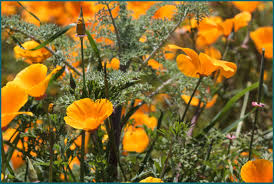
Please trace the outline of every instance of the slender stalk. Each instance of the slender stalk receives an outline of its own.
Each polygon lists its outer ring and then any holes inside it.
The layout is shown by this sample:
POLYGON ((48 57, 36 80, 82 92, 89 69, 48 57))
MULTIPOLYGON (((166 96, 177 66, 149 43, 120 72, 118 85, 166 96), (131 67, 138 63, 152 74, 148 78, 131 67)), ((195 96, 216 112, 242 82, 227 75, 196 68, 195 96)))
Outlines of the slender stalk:
POLYGON ((85 170, 84 166, 84 162, 85 148, 85 130, 82 130, 81 135, 82 136, 81 139, 81 154, 80 169, 80 182, 84 182, 84 168, 85 170))
MULTIPOLYGON (((240 117, 241 119, 245 114, 245 113, 247 106, 248 99, 249 95, 249 91, 245 94, 244 99, 243 105, 242 107, 240 117)), ((243 122, 243 120, 240 122, 239 123, 236 130, 235 136, 238 137, 239 137, 239 133, 240 134, 243 122)), ((251 85, 251 82, 247 82, 247 87, 251 85)))
POLYGON ((2 162, 2 166, 1 170, 2 168, 1 172, 2 172, 4 177, 3 182, 5 182, 5 177, 6 179, 5 175, 6 167, 6 155, 4 150, 3 141, 3 136, 1 131, 1 150, 2 162))
POLYGON ((193 97, 194 97, 195 93, 197 90, 202 80, 202 76, 201 75, 193 91, 189 101, 188 102, 187 106, 186 107, 183 115, 181 121, 182 123, 184 121, 186 114, 188 110, 193 97))
MULTIPOLYGON (((264 68, 264 58, 265 50, 263 47, 262 51, 261 64, 260 69, 260 73, 259 86, 258 91, 257 102, 259 105, 261 101, 262 91, 263 84, 264 68)), ((252 125, 252 132, 250 141, 249 150, 249 160, 251 159, 252 155, 252 150, 254 135, 256 126, 258 119, 258 115, 259 109, 260 108, 256 107, 255 114, 255 119, 252 125)))
POLYGON ((49 136, 50 140, 50 148, 49 146, 50 154, 50 160, 49 175, 49 182, 52 182, 53 180, 53 153, 54 155, 53 150, 53 146, 54 142, 53 139, 52 128, 50 128, 50 138, 49 136))
POLYGON ((161 180, 162 179, 166 171, 168 163, 169 158, 172 156, 172 147, 173 143, 171 143, 169 147, 169 151, 166 159, 164 163, 164 165, 160 175, 161 180))
POLYGON ((83 96, 86 97, 87 95, 86 83, 85 74, 85 69, 84 60, 83 45, 83 37, 80 37, 81 47, 81 60, 82 64, 81 62, 82 69, 83 71, 82 70, 83 82, 83 96))
POLYGON ((119 32, 114 19, 110 8, 108 3, 106 3, 107 8, 111 19, 112 20, 112 24, 113 24, 116 36, 118 47, 118 56, 120 56, 121 50, 121 44, 119 32))

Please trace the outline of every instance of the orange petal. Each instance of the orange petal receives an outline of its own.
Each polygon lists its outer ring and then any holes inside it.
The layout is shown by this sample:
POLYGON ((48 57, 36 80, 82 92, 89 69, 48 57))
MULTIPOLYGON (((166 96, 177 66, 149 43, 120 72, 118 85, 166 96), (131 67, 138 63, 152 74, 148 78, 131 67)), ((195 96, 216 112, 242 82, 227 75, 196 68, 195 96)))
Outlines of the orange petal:
POLYGON ((251 20, 251 14, 248 12, 242 12, 238 14, 234 17, 234 29, 236 33, 240 28, 247 26, 249 21, 251 20))
POLYGON ((18 112, 22 106, 24 106, 28 99, 28 96, 25 91, 21 88, 15 83, 13 82, 8 82, 7 85, 2 88, 1 89, 1 111, 2 109, 1 116, 1 127, 4 127, 8 125, 19 113, 18 112))
POLYGON ((136 152, 140 153, 144 151, 148 145, 149 143, 149 139, 144 129, 142 128, 135 128, 131 126, 127 128, 124 134, 123 141, 122 140, 123 145, 123 149, 126 151, 132 152, 136 152))
POLYGON ((97 129, 99 125, 102 124, 105 119, 111 115, 113 111, 113 107, 111 102, 105 99, 96 100, 95 102, 89 98, 85 98, 74 102, 70 105, 68 106, 67 111, 67 115, 64 119, 66 123, 74 128, 78 129, 91 130, 97 129))
MULTIPOLYGON (((195 97, 193 97, 190 103, 190 105, 194 106, 198 106, 199 103, 199 99, 195 97)), ((190 96, 186 95, 181 95, 181 97, 185 102, 187 105, 190 99, 190 96)), ((203 102, 202 101, 200 106, 203 106, 203 102)))
POLYGON ((228 19, 227 19, 222 23, 221 24, 221 25, 223 29, 223 33, 226 37, 230 35, 229 34, 231 33, 233 27, 234 19, 232 18, 228 19))
POLYGON ((200 76, 197 74, 198 70, 194 64, 192 63, 192 59, 190 57, 183 54, 179 54, 181 55, 178 55, 176 59, 177 63, 177 65, 179 69, 183 74, 187 76, 192 77, 198 78, 200 76))
POLYGON ((258 1, 233 1, 232 3, 240 10, 242 11, 246 11, 251 13, 252 12, 256 9, 260 2, 258 1))
POLYGON ((214 65, 213 61, 216 60, 203 53, 201 53, 200 52, 199 57, 201 64, 201 69, 197 72, 201 75, 206 76, 212 75, 211 74, 218 69, 218 66, 214 65))
POLYGON ((266 160, 262 159, 258 159, 253 161, 248 161, 246 164, 245 163, 241 169, 241 176, 244 181, 247 182, 257 183, 264 182, 272 183, 273 181, 273 162, 266 160))

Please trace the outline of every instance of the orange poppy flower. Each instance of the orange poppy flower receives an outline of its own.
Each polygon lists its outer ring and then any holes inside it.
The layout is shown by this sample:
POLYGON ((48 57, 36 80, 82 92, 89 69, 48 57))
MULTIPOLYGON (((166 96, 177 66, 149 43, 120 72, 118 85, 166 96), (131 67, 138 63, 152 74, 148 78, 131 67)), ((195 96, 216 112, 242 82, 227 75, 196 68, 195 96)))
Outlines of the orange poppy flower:
POLYGON ((236 32, 241 28, 247 26, 249 21, 251 20, 251 14, 248 12, 242 12, 240 13, 236 15, 235 14, 234 21, 234 31, 236 32))
MULTIPOLYGON (((212 99, 206 103, 205 109, 206 108, 210 108, 214 105, 216 101, 218 96, 216 95, 214 95, 212 99)), ((190 103, 190 105, 194 106, 198 106, 199 102, 199 99, 195 97, 193 97, 190 103)), ((190 96, 185 95, 181 95, 181 98, 186 102, 184 103, 188 103, 190 99, 190 96)), ((204 104, 205 103, 201 102, 200 106, 201 108, 204 104)))
POLYGON ((160 7, 155 13, 153 17, 153 18, 160 19, 171 19, 176 12, 177 10, 176 5, 167 5, 160 7))
POLYGON ((148 177, 144 179, 139 182, 140 183, 163 183, 163 182, 160 178, 148 177))
POLYGON ((144 129, 142 128, 137 128, 133 126, 128 126, 130 127, 125 128, 125 131, 122 143, 123 144, 123 148, 125 151, 132 152, 136 152, 140 153, 144 151, 148 145, 149 143, 149 139, 144 129))
POLYGON ((187 55, 182 54, 178 55, 176 59, 179 70, 186 76, 198 78, 200 76, 207 76, 211 75, 214 71, 220 71, 220 75, 225 76, 223 77, 229 78, 233 76, 235 74, 237 67, 234 63, 215 59, 210 57, 207 55, 203 53, 197 54, 194 50, 187 48, 182 48, 175 45, 169 45, 169 47, 174 48, 180 49, 186 53, 187 55))
POLYGON ((22 44, 22 45, 25 49, 20 48, 18 45, 15 48, 14 46, 14 51, 16 59, 24 59, 25 62, 31 64, 36 63, 40 63, 42 62, 51 56, 51 53, 47 50, 44 48, 39 49, 34 51, 30 51, 30 49, 32 49, 36 47, 41 44, 34 41, 28 41, 22 44))
POLYGON ((234 23, 234 18, 231 18, 227 19, 220 24, 222 28, 224 36, 228 37, 232 31, 232 30, 234 23))
POLYGON ((155 116, 149 117, 148 115, 141 112, 137 112, 133 114, 130 118, 130 119, 134 119, 135 121, 134 127, 135 126, 141 125, 145 125, 149 128, 153 130, 157 125, 157 118, 153 117, 155 116))
POLYGON ((67 124, 74 128, 78 129, 87 130, 92 130, 96 129, 100 126, 99 125, 103 123, 105 119, 111 115, 113 111, 113 106, 111 102, 106 99, 100 99, 95 101, 95 102, 89 98, 85 98, 74 102, 70 105, 68 106, 66 111, 67 115, 64 119, 66 123, 67 124))
POLYGON ((239 10, 244 11, 250 12, 250 13, 254 11, 260 3, 259 1, 234 1, 232 2, 234 6, 236 6, 239 10))
MULTIPOLYGON (((111 62, 107 61, 106 68, 110 69, 117 70, 120 68, 120 63, 119 59, 115 58, 114 58, 110 61, 111 62)), ((102 62, 102 66, 104 67, 104 62, 102 62)))
POLYGON ((53 74, 55 74, 59 69, 60 71, 61 67, 58 67, 53 70, 48 76, 47 74, 47 70, 48 70, 46 66, 42 64, 33 64, 28 67, 24 69, 16 75, 14 81, 17 85, 25 90, 26 90, 27 94, 34 97, 39 97, 44 95, 48 86, 48 84, 53 74))
POLYGON ((204 18, 200 23, 198 27, 198 36, 196 46, 201 49, 207 45, 210 45, 217 41, 217 40, 222 34, 222 29, 220 25, 222 21, 223 20, 219 17, 206 17, 208 18, 204 18))
POLYGON ((260 54, 261 52, 262 54, 262 48, 265 48, 265 57, 271 59, 273 56, 273 29, 271 26, 267 26, 265 27, 261 27, 250 33, 250 36, 254 43, 255 43, 256 47, 260 54))
MULTIPOLYGON (((135 112, 146 113, 155 112, 156 110, 156 109, 155 105, 149 104, 144 104, 135 112)), ((136 106, 143 101, 140 99, 135 99, 134 106, 136 106)))
POLYGON ((1 128, 2 128, 8 125, 17 115, 21 114, 34 115, 30 112, 17 112, 21 109, 20 108, 24 106, 28 99, 28 96, 26 92, 16 84, 13 82, 8 82, 7 85, 2 88, 1 89, 1 128))
POLYGON ((242 166, 241 171, 241 176, 242 178, 245 182, 260 183, 264 182, 263 183, 267 182, 268 183, 272 183, 273 181, 273 162, 267 160, 261 159, 257 159, 253 161, 249 161, 242 166))

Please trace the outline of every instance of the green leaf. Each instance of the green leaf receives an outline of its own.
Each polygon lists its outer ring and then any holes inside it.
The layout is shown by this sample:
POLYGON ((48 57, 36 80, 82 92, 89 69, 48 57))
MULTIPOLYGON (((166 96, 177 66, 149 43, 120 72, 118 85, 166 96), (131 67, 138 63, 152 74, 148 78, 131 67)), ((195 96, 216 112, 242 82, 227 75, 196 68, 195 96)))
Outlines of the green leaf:
POLYGON ((67 25, 69 26, 64 27, 58 32, 52 36, 47 40, 36 47, 32 49, 29 49, 32 51, 37 50, 44 47, 51 42, 65 33, 71 28, 75 26, 74 22, 73 24, 67 25))
POLYGON ((250 114, 254 112, 256 108, 252 109, 249 113, 246 114, 241 118, 237 120, 228 126, 224 129, 223 128, 222 133, 226 134, 227 133, 237 126, 239 123, 240 122, 250 115, 250 114))
POLYGON ((90 44, 92 49, 94 52, 97 58, 98 58, 99 63, 98 67, 99 65, 99 70, 102 70, 101 58, 100 57, 100 52, 94 40, 88 30, 86 30, 86 33, 90 44))
POLYGON ((26 9, 19 1, 16 2, 26 11, 31 15, 37 20, 38 20, 41 25, 41 22, 39 18, 34 14, 26 9))
MULTIPOLYGON (((258 81, 250 86, 244 89, 235 95, 228 101, 224 107, 212 120, 208 126, 204 128, 203 132, 206 133, 213 127, 214 127, 217 122, 227 113, 240 98, 246 94, 244 93, 246 93, 255 89, 258 88, 259 84, 258 81)), ((200 133, 197 137, 201 135, 200 133)))

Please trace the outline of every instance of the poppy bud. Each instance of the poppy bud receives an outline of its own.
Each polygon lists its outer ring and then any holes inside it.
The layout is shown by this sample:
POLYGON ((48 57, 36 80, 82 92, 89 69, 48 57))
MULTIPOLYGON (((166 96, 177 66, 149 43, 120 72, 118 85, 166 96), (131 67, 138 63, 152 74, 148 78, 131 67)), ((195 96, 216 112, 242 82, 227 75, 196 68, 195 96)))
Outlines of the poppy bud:
POLYGON ((79 18, 78 17, 76 28, 76 32, 78 37, 82 37, 85 36, 85 25, 83 16, 82 7, 81 8, 79 18))

